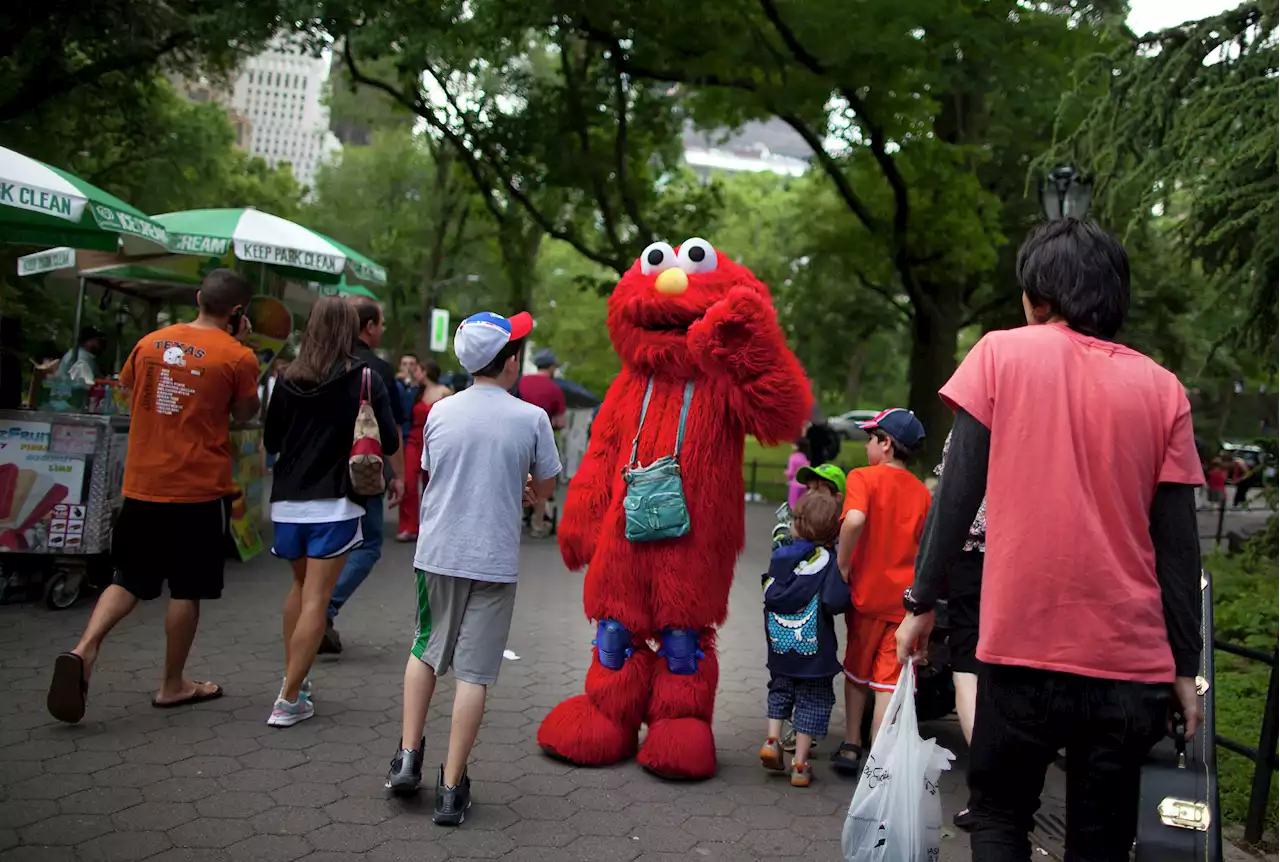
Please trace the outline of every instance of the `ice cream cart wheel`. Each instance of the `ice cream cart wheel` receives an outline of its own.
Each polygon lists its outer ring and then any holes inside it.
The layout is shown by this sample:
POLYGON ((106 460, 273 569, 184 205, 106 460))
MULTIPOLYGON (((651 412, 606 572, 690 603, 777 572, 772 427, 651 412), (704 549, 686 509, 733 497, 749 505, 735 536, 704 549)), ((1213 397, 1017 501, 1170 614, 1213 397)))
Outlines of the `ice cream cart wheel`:
POLYGON ((46 583, 44 591, 44 601, 50 609, 61 610, 69 608, 76 602, 80 595, 84 578, 81 573, 64 571, 56 571, 46 583))

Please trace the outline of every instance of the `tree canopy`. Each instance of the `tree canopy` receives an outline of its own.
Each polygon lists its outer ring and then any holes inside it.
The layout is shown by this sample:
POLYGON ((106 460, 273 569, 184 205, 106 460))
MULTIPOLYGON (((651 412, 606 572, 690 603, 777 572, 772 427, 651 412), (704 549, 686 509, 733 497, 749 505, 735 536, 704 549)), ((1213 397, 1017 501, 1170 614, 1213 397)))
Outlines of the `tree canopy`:
POLYGON ((868 0, 854 4, 817 0, 451 0, 426 8, 385 0, 281 0, 234 9, 203 1, 108 3, 4 12, 9 50, 0 54, 0 142, 83 176, 150 212, 205 206, 259 206, 329 233, 387 265, 391 344, 424 351, 429 308, 538 310, 540 334, 596 388, 612 374, 601 300, 649 241, 704 235, 770 284, 785 329, 829 409, 907 402, 926 422, 934 455, 950 419, 935 392, 980 332, 1021 322, 1013 260, 1020 239, 1039 217, 1036 177, 1055 162, 1070 162, 1094 177, 1096 217, 1123 237, 1133 262, 1133 313, 1121 337, 1197 383, 1275 378, 1259 349, 1274 344, 1277 286, 1276 0, 1251 0, 1236 10, 1149 35, 1126 31, 1124 1, 868 0), (335 57, 328 101, 348 148, 319 173, 309 201, 290 173, 239 152, 218 106, 187 103, 164 77, 176 73, 218 78, 245 55, 282 36, 335 57), (683 162, 683 139, 691 129, 718 135, 756 120, 782 122, 808 148, 811 170, 803 176, 695 174, 683 162))
POLYGON ((729 129, 749 119, 777 116, 809 145, 817 171, 830 188, 841 250, 859 265, 841 275, 897 305, 910 341, 910 404, 934 428, 949 421, 935 393, 955 366, 961 328, 1017 303, 1007 265, 1014 244, 1036 214, 1022 190, 1027 168, 1051 138, 1059 94, 1082 57, 1108 48, 1106 23, 1123 9, 1121 2, 1026 4, 1011 0, 963 0, 960 9, 926 0, 879 0, 851 5, 818 1, 728 0, 691 4, 667 0, 480 0, 446 3, 429 13, 397 3, 338 0, 324 3, 325 27, 342 41, 349 74, 413 109, 433 132, 453 146, 493 214, 517 208, 545 235, 565 241, 595 263, 621 272, 650 239, 698 235, 718 217, 716 186, 674 185, 684 123, 729 129), (371 63, 390 63, 394 73, 378 77, 365 71, 371 63))
POLYGON ((1237 311, 1230 333, 1245 350, 1271 350, 1275 346, 1280 263, 1277 229, 1277 128, 1280 124, 1280 104, 1276 99, 1278 0, 1245 3, 1225 13, 1123 41, 1112 51, 1082 62, 1078 86, 1064 99, 1061 116, 1067 131, 1051 157, 1071 160, 1095 176, 1097 207, 1107 220, 1130 234, 1153 216, 1153 210, 1173 223, 1178 241, 1172 249, 1184 264, 1194 264, 1211 278, 1218 301, 1231 304, 1237 311))
POLYGON ((157 69, 216 75, 230 72, 237 60, 257 51, 282 29, 292 29, 314 41, 320 33, 308 23, 308 4, 286 0, 257 0, 251 3, 230 4, 216 0, 98 0, 92 3, 56 0, 51 3, 6 3, 0 17, 0 122, 17 119, 116 73, 122 73, 125 80, 148 77, 157 69))

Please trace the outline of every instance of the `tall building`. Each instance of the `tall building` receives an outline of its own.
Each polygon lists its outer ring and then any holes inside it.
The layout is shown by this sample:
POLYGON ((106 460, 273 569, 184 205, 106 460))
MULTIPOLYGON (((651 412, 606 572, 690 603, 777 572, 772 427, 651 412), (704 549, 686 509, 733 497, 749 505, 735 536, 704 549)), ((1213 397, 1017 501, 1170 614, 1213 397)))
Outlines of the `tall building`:
POLYGON ((314 57, 282 41, 242 63, 232 90, 229 109, 247 120, 247 150, 273 165, 288 162, 299 181, 305 185, 313 185, 318 166, 325 157, 341 146, 330 131, 329 109, 322 99, 330 66, 326 57, 314 57))
POLYGON ((235 147, 244 150, 248 149, 253 125, 246 116, 230 106, 232 92, 225 83, 202 75, 190 77, 174 72, 167 72, 166 76, 173 85, 188 101, 199 103, 212 102, 221 106, 226 114, 235 132, 235 147))

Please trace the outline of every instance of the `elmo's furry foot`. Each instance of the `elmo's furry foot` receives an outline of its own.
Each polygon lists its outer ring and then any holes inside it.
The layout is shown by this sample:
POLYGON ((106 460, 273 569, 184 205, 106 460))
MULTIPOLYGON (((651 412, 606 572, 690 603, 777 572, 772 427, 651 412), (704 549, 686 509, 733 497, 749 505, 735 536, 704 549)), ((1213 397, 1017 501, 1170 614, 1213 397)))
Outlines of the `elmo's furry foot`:
POLYGON ((715 742, 711 726, 700 718, 683 717, 658 720, 649 726, 647 736, 638 756, 638 763, 647 770, 663 778, 679 780, 699 780, 712 778, 716 771, 715 742))
POLYGON ((537 742, 544 751, 553 756, 583 766, 602 766, 614 764, 635 755, 638 743, 638 727, 627 729, 592 706, 586 695, 578 695, 559 704, 545 718, 537 734, 537 742))

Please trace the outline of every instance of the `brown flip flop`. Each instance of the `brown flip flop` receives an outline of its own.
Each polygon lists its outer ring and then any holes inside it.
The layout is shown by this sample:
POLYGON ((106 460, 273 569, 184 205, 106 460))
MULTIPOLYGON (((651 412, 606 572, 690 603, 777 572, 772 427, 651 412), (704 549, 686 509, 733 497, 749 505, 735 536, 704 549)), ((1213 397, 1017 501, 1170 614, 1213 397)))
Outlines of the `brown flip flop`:
POLYGON ((170 702, 162 703, 153 698, 151 702, 153 707, 161 709, 168 709, 200 703, 217 699, 223 695, 223 691, 220 686, 208 681, 195 683, 199 686, 214 685, 213 691, 202 694, 197 692, 186 698, 170 702))
POLYGON ((80 656, 72 652, 66 652, 56 657, 53 675, 47 697, 47 708, 51 715, 58 720, 68 723, 78 723, 85 713, 88 684, 84 677, 84 661, 80 656))

